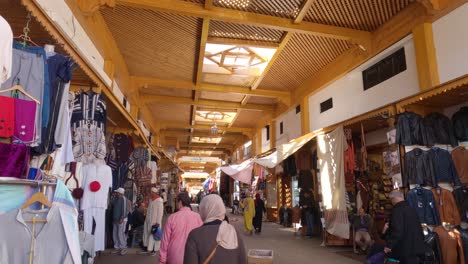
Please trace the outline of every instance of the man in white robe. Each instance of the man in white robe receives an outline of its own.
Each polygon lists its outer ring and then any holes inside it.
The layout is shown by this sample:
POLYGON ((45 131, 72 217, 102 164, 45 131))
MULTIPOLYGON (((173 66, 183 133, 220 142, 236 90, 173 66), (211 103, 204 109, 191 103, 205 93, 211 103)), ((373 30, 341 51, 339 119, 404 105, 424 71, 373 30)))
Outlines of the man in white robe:
POLYGON ((147 253, 151 253, 152 256, 155 256, 157 251, 159 251, 160 245, 160 241, 155 241, 153 235, 151 232, 153 225, 158 224, 162 229, 162 220, 164 212, 164 204, 163 200, 159 195, 158 189, 153 187, 151 190, 151 196, 152 194, 151 200, 148 206, 147 213, 144 226, 143 241, 143 245, 146 247, 147 253))

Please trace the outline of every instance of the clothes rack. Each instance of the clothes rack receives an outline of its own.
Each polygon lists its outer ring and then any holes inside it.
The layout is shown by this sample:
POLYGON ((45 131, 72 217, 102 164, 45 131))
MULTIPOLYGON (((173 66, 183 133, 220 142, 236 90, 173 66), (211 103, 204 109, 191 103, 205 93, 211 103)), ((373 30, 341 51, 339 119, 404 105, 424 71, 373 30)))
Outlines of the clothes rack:
POLYGON ((21 179, 17 180, 7 179, 0 177, 0 185, 4 184, 7 185, 23 185, 34 186, 38 188, 43 186, 47 187, 48 186, 56 186, 56 184, 55 182, 47 181, 37 181, 21 179))

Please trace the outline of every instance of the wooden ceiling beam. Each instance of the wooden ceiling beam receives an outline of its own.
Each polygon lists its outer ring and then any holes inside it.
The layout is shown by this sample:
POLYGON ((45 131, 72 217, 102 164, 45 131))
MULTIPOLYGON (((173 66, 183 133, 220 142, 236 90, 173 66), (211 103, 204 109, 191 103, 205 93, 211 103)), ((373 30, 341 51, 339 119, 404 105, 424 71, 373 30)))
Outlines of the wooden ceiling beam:
MULTIPOLYGON (((180 129, 192 129, 209 131, 211 129, 211 125, 191 125, 187 123, 173 123, 167 122, 169 123, 158 123, 160 129, 169 129, 173 128, 175 129, 179 128, 180 129)), ((229 132, 234 132, 246 134, 246 133, 250 133, 254 130, 251 128, 229 127, 228 127, 218 126, 219 131, 222 132, 224 131, 229 132)), ((208 133, 207 136, 215 136, 213 135, 208 133)), ((221 134, 218 135, 221 136, 221 134)))
MULTIPOLYGON (((280 91, 274 90, 260 89, 252 90, 248 88, 235 86, 222 85, 203 83, 198 87, 198 91, 218 92, 227 93, 231 93, 256 96, 283 99, 281 100, 287 101, 291 99, 291 93, 288 91, 280 91)), ((181 89, 192 90, 197 90, 196 86, 193 82, 187 81, 171 80, 167 80, 155 78, 147 77, 141 77, 133 76, 133 78, 136 83, 138 87, 142 87, 153 86, 163 88, 181 89)))
POLYGON ((316 0, 304 0, 301 6, 300 10, 298 14, 294 20, 294 23, 297 24, 301 23, 312 5, 316 0))
POLYGON ((255 41, 249 40, 235 39, 216 37, 208 37, 207 43, 215 44, 234 45, 240 47, 249 47, 270 48, 277 48, 279 45, 279 43, 270 42, 266 41, 255 41))
MULTIPOLYGON (((293 35, 294 34, 290 32, 286 32, 288 33, 285 33, 281 40, 280 44, 275 53, 268 63, 266 67, 262 73, 256 80, 254 84, 251 87, 252 90, 256 90, 256 89, 262 81, 266 75, 273 65, 276 60, 280 55, 283 50, 293 35)), ((289 106, 289 104, 286 105, 289 106)))
MULTIPOLYGON (((192 135, 194 137, 219 137, 217 136, 213 136, 206 133, 199 132, 181 131, 175 131, 161 130, 160 132, 161 136, 168 136, 173 137, 184 136, 188 136, 192 135)), ((224 138, 237 138, 244 137, 244 135, 240 133, 233 134, 231 133, 226 133, 221 136, 224 138)))
POLYGON ((148 94, 141 94, 140 102, 145 104, 149 104, 154 102, 159 103, 166 103, 181 104, 197 106, 205 107, 218 108, 246 109, 250 110, 265 111, 273 111, 274 107, 273 106, 258 104, 249 104, 241 105, 240 103, 221 101, 200 99, 196 101, 190 98, 179 97, 175 96, 163 96, 148 94))
POLYGON ((364 45, 367 45, 371 36, 370 32, 341 27, 309 22, 303 22, 297 25, 290 19, 272 16, 217 7, 206 9, 201 5, 184 1, 176 0, 116 0, 116 4, 121 5, 152 10, 179 14, 188 16, 206 18, 216 20, 264 27, 272 29, 297 33, 311 34, 313 35, 345 40, 364 45))

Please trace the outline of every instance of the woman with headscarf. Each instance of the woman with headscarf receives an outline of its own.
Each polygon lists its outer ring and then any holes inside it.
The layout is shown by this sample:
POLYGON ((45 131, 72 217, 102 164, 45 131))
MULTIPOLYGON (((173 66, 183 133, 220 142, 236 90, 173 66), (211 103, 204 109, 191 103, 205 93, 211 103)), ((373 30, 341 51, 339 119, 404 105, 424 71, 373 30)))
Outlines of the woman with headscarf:
POLYGON ((255 215, 255 203, 250 193, 247 198, 246 198, 242 201, 241 206, 244 210, 244 230, 246 234, 251 235, 253 234, 253 218, 255 215))
POLYGON ((255 197, 256 197, 255 202, 255 216, 253 220, 253 225, 255 229, 255 233, 258 234, 260 234, 262 229, 262 226, 263 214, 266 213, 266 210, 264 201, 260 198, 260 194, 258 192, 255 197))
POLYGON ((184 264, 216 264, 220 263, 225 264, 247 264, 247 258, 243 241, 234 228, 235 227, 222 220, 225 218, 226 210, 223 201, 219 195, 212 194, 207 196, 201 201, 199 209, 201 217, 204 223, 201 227, 194 229, 189 235, 185 247, 184 264))

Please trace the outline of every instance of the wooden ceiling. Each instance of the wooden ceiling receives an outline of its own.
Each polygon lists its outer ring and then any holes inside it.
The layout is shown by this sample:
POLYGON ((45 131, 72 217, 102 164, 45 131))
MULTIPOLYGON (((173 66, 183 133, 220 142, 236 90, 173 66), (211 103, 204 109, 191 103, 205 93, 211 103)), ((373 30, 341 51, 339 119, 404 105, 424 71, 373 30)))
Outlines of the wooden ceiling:
MULTIPOLYGON (((111 0, 107 1, 89 0, 100 8, 92 14, 92 18, 105 23, 91 35, 95 36, 99 31, 107 43, 100 46, 116 47, 119 51, 107 53, 116 64, 116 79, 125 79, 120 75, 127 74, 128 86, 120 85, 126 95, 135 99, 146 123, 170 146, 179 145, 179 155, 202 155, 221 156, 250 139, 257 128, 277 114, 277 109, 289 109, 295 91, 315 74, 334 62, 342 55, 359 46, 364 49, 370 48, 371 34, 410 5, 413 0, 361 0, 357 1, 341 0, 226 0, 111 0), (246 47, 265 47, 278 49, 268 61, 264 71, 258 78, 235 74, 207 74, 203 72, 205 49, 206 43, 213 43, 246 47), (209 125, 195 121, 196 111, 201 109, 216 111, 233 111, 238 113, 232 123, 220 129, 221 142, 214 145, 191 142, 194 136, 212 136, 209 125)), ((24 25, 24 9, 12 22, 17 31, 24 25)), ((15 18, 14 9, 10 7, 11 0, 1 2, 0 10, 8 10, 8 16, 15 18)), ((41 40, 41 35, 48 35, 39 28, 32 31, 39 45, 49 40, 41 40)), ((77 78, 82 84, 90 82, 84 73, 78 71, 77 78)), ((67 0, 68 5, 74 5, 73 10, 80 10, 79 0, 67 0)))
POLYGON ((100 11, 127 65, 129 74, 138 80, 135 85, 152 116, 150 122, 160 129, 162 142, 178 143, 180 154, 193 155, 200 153, 218 156, 225 151, 232 151, 236 145, 243 144, 263 120, 273 117, 276 108, 290 107, 291 93, 306 80, 349 50, 365 43, 370 34, 410 4, 411 0, 365 0, 359 1, 337 0, 237 0, 165 0, 153 1, 117 0, 114 8, 101 8, 100 11), (277 52, 267 64, 266 69, 258 78, 241 75, 209 74, 203 72, 203 61, 206 43, 277 48, 277 52), (219 145, 206 147, 191 142, 192 136, 210 136, 210 125, 197 123, 194 118, 197 110, 201 107, 215 111, 231 110, 239 113, 226 130, 235 132, 239 135, 225 133, 219 145))

